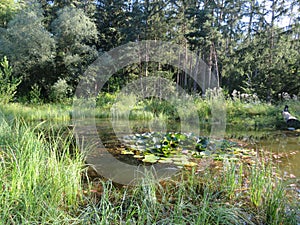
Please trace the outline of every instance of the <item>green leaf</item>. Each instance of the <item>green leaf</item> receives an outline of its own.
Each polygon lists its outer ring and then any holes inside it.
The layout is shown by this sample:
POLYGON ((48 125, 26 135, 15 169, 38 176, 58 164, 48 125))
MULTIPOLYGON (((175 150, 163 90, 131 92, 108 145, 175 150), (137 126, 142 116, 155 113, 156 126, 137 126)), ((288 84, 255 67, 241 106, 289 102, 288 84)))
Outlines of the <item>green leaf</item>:
POLYGON ((153 163, 157 162, 160 158, 156 156, 153 154, 148 154, 150 155, 145 155, 145 157, 142 161, 144 162, 153 163))
POLYGON ((135 154, 131 151, 127 150, 123 150, 122 149, 121 154, 126 155, 133 155, 135 154))

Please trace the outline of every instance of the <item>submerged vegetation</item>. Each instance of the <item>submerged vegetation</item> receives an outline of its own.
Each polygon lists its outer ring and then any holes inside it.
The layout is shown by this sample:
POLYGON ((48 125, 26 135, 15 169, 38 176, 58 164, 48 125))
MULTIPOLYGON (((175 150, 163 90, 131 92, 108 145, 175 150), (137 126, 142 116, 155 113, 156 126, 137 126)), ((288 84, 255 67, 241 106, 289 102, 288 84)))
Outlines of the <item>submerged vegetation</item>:
POLYGON ((0 212, 2 224, 149 224, 297 224, 297 200, 293 197, 295 193, 288 190, 284 181, 270 162, 265 162, 258 157, 256 163, 249 164, 240 160, 235 162, 226 160, 220 161, 213 161, 209 158, 197 160, 194 166, 183 169, 177 174, 165 180, 157 180, 149 174, 135 186, 121 186, 101 178, 92 178, 85 165, 84 156, 74 145, 72 133, 62 129, 48 128, 48 132, 40 129, 41 125, 30 126, 21 120, 16 118, 11 120, 1 114, 0 133, 0 186, 2 190, 0 196, 0 212))

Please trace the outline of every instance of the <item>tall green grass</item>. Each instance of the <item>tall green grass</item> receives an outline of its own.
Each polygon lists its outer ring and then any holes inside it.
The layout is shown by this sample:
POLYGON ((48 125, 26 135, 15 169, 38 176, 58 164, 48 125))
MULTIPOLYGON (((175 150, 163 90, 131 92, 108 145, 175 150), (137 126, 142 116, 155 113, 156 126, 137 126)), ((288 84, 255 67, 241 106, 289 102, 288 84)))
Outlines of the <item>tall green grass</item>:
POLYGON ((204 170, 193 169, 181 171, 173 177, 158 181, 150 173, 135 186, 116 186, 113 182, 98 178, 94 180, 87 179, 84 183, 82 178, 85 173, 84 164, 84 156, 78 152, 73 144, 73 136, 63 130, 57 130, 50 127, 48 131, 40 129, 41 125, 29 126, 21 120, 8 120, 0 114, 0 224, 205 224, 278 224, 297 225, 297 202, 290 201, 289 194, 283 181, 276 174, 271 164, 260 163, 261 158, 256 164, 250 165, 237 162, 213 163, 204 170))
POLYGON ((21 118, 27 121, 41 121, 45 120, 61 122, 65 122, 70 120, 71 113, 72 109, 71 105, 56 104, 30 105, 26 105, 18 103, 10 103, 8 104, 0 105, 0 112, 1 112, 8 117, 13 119, 14 117, 21 118))
POLYGON ((85 208, 82 208, 80 219, 86 224, 205 224, 274 224, 283 225, 297 224, 295 213, 297 209, 292 203, 288 201, 287 194, 283 183, 271 176, 258 191, 260 200, 259 205, 257 205, 257 199, 250 197, 257 186, 257 180, 249 180, 261 170, 261 177, 269 175, 269 167, 262 164, 250 166, 238 166, 230 162, 222 168, 219 172, 214 169, 209 169, 197 174, 195 170, 182 172, 170 179, 159 181, 155 180, 151 175, 145 177, 137 186, 131 187, 130 186, 119 188, 113 185, 111 181, 100 181, 95 185, 90 187, 93 191, 90 200, 85 208), (97 194, 94 193, 97 188, 97 194))
MULTIPOLYGON (((80 99, 74 100, 79 103, 76 114, 77 117, 88 118, 92 116, 98 118, 110 118, 112 117, 120 119, 141 120, 152 120, 158 117, 167 120, 176 120, 183 119, 187 121, 195 119, 198 115, 200 124, 211 124, 213 115, 218 119, 225 113, 226 124, 233 126, 237 129, 244 130, 255 130, 263 128, 275 129, 287 127, 281 115, 285 104, 289 105, 292 115, 300 118, 300 112, 299 101, 293 100, 279 102, 272 104, 256 101, 249 101, 237 98, 223 97, 218 90, 214 90, 210 95, 205 98, 195 94, 190 98, 188 103, 175 96, 170 102, 156 98, 144 99, 138 100, 133 96, 125 96, 121 102, 117 102, 117 93, 113 94, 100 94, 96 100, 95 108, 89 108, 80 107, 80 99), (218 116, 218 106, 221 109, 218 116), (214 107, 215 112, 211 112, 214 107)), ((67 122, 71 119, 73 111, 73 106, 69 104, 46 104, 38 105, 36 104, 26 105, 18 103, 11 103, 0 106, 0 110, 6 115, 10 117, 19 117, 23 118, 27 121, 49 120, 61 122, 67 122)), ((85 99, 82 105, 86 105, 85 99)))
POLYGON ((195 185, 189 186, 191 179, 198 179, 197 177, 186 179, 186 177, 181 176, 177 179, 164 182, 159 182, 150 177, 143 179, 138 186, 132 187, 126 187, 120 190, 113 186, 110 181, 105 182, 101 182, 102 190, 102 194, 100 200, 96 203, 91 202, 81 213, 80 218, 87 224, 179 224, 239 224, 243 221, 249 222, 243 210, 233 205, 226 204, 218 199, 218 195, 205 186, 203 190, 199 190, 199 181, 193 181, 195 185))
POLYGON ((69 224, 77 221, 75 214, 81 201, 80 193, 82 189, 81 180, 81 174, 83 166, 82 156, 76 151, 71 155, 69 149, 70 145, 68 137, 62 137, 52 138, 51 143, 45 139, 49 139, 42 133, 35 132, 33 128, 27 127, 24 123, 17 121, 13 124, 9 124, 5 119, 0 117, 0 186, 1 190, 0 199, 0 224, 69 224))

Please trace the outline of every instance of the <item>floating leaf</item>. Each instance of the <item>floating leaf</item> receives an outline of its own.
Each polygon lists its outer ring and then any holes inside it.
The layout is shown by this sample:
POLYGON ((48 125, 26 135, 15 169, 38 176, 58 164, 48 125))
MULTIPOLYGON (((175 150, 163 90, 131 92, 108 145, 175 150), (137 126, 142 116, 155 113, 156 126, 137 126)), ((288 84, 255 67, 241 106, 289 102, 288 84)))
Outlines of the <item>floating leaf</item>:
POLYGON ((176 165, 179 166, 184 166, 190 163, 189 161, 177 161, 173 163, 176 165))
POLYGON ((127 150, 123 150, 122 149, 121 154, 126 155, 134 155, 134 152, 127 150))
POLYGON ((154 163, 158 161, 159 159, 159 157, 158 157, 153 154, 147 154, 149 155, 145 155, 145 158, 141 161, 145 162, 154 163))
POLYGON ((173 163, 173 160, 170 158, 161 158, 157 161, 160 163, 173 163))
POLYGON ((188 162, 184 164, 184 166, 191 167, 197 166, 197 163, 193 162, 188 162))
POLYGON ((237 158, 242 158, 247 160, 254 154, 252 150, 244 149, 240 147, 237 143, 227 140, 211 139, 208 137, 201 136, 199 137, 191 133, 176 133, 170 132, 166 133, 156 132, 147 132, 140 134, 136 134, 124 136, 124 140, 127 145, 133 151, 122 151, 122 154, 136 154, 135 158, 143 158, 143 162, 149 162, 153 163, 158 161, 162 163, 176 162, 176 164, 185 165, 183 164, 189 163, 191 157, 196 158, 204 158, 211 157, 212 159, 219 160, 229 159, 238 160, 237 158))

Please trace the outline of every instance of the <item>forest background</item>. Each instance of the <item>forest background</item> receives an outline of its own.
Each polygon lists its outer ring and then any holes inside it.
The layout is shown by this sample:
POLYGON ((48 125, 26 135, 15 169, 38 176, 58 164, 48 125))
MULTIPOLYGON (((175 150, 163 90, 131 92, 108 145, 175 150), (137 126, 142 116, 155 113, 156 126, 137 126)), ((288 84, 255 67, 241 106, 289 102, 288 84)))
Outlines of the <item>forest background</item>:
MULTIPOLYGON (((14 101, 23 102, 54 102, 73 96, 76 87, 85 70, 102 54, 123 44, 145 40, 157 40, 177 44, 195 52, 207 65, 211 76, 215 76, 219 86, 228 94, 241 93, 253 96, 265 101, 276 101, 282 98, 298 98, 300 90, 300 42, 299 1, 263 0, 259 1, 251 0, 216 0, 212 1, 204 0, 112 0, 66 0, 52 1, 40 0, 27 1, 0 0, 0 44, 1 74, 0 79, 2 95, 9 92, 9 87, 13 98, 2 98, 2 102, 14 101)), ((111 93, 117 91, 127 83, 138 78, 158 74, 175 82, 190 92, 203 93, 200 87, 183 71, 169 65, 161 65, 155 62, 137 64, 132 64, 114 74, 101 91, 111 93)))

